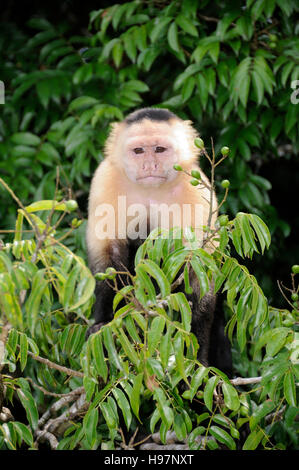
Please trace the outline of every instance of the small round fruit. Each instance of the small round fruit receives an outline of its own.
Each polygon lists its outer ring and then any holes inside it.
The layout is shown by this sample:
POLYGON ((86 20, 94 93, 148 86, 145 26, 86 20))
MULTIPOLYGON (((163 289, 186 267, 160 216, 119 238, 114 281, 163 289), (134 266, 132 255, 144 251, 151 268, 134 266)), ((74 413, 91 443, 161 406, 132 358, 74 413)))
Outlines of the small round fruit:
POLYGON ((197 170, 193 170, 191 171, 191 175, 194 179, 195 178, 199 180, 201 179, 201 175, 199 171, 197 170))
POLYGON ((66 201, 66 206, 67 210, 71 211, 71 212, 78 209, 78 205, 76 201, 74 200, 70 200, 66 201))
POLYGON ((297 293, 293 293, 291 296, 292 301, 294 301, 294 302, 298 300, 298 294, 297 293))
POLYGON ((228 215, 225 214, 221 215, 218 219, 219 225, 222 226, 226 226, 228 223, 229 219, 228 215))
POLYGON ((230 147, 225 146, 221 148, 221 151, 222 155, 228 155, 230 149, 228 148, 230 147))
POLYGON ((110 279, 114 279, 116 275, 116 270, 112 267, 108 267, 110 268, 107 268, 105 273, 109 280, 110 279))
POLYGON ((226 189, 227 188, 230 186, 230 181, 226 179, 221 182, 221 186, 226 189))
POLYGON ((196 146, 197 147, 201 149, 205 148, 204 147, 204 141, 200 138, 196 138, 194 141, 194 142, 196 146))
POLYGON ((294 274, 298 274, 299 272, 299 265, 293 265, 292 267, 292 271, 294 274))
POLYGON ((173 166, 174 170, 178 171, 182 171, 183 169, 180 165, 176 164, 173 166))
POLYGON ((106 279, 106 274, 104 273, 96 273, 94 276, 96 280, 101 281, 105 279, 106 279))
POLYGON ((194 186, 197 186, 199 183, 198 179, 192 179, 191 181, 190 179, 190 184, 194 186))

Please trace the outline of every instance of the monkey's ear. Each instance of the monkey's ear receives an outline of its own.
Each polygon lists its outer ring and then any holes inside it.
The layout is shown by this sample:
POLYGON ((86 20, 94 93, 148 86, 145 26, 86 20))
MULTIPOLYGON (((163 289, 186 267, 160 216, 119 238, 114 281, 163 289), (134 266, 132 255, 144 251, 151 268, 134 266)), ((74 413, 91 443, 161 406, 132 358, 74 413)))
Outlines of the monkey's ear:
POLYGON ((114 122, 110 124, 110 132, 106 141, 104 149, 104 153, 105 157, 109 157, 111 158, 116 155, 117 151, 117 144, 120 139, 121 133, 123 130, 123 123, 121 122, 114 122))
POLYGON ((180 151, 181 161, 185 163, 191 165, 197 162, 199 154, 199 149, 195 146, 194 141, 198 134, 192 124, 192 121, 188 120, 180 120, 175 122, 175 134, 176 138, 180 151))

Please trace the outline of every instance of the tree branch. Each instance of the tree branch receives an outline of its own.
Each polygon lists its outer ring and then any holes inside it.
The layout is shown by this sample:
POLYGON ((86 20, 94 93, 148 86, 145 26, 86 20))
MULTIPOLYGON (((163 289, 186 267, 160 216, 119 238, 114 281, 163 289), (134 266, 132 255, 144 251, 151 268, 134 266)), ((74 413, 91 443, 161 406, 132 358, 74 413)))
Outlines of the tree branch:
POLYGON ((28 355, 32 356, 31 357, 39 362, 46 364, 48 367, 53 368, 57 370, 70 376, 73 376, 83 378, 84 374, 81 372, 73 370, 63 366, 57 364, 49 360, 35 354, 29 351, 28 350, 28 355))

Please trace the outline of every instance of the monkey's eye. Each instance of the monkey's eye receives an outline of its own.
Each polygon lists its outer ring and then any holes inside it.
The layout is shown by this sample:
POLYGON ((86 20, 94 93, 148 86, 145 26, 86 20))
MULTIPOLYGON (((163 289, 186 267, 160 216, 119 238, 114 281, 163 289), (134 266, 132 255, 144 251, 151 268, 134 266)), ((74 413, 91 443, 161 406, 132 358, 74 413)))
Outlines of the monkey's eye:
POLYGON ((144 152, 143 148, 139 147, 141 148, 134 148, 133 150, 135 154, 139 154, 144 153, 144 152))
POLYGON ((155 153, 162 153, 167 150, 166 148, 161 146, 157 146, 155 149, 155 153))

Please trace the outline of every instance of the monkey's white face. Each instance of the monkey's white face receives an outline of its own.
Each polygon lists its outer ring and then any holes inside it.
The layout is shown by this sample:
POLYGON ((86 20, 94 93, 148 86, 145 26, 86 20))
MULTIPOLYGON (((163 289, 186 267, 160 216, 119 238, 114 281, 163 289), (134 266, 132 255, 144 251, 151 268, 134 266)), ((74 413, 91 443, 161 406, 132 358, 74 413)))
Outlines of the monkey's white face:
POLYGON ((148 121, 142 121, 144 122, 132 125, 128 130, 124 151, 124 169, 128 178, 133 182, 146 187, 158 187, 170 181, 174 180, 177 176, 177 172, 173 169, 173 165, 179 161, 179 157, 176 144, 173 138, 170 126, 166 123, 155 123, 148 121))

